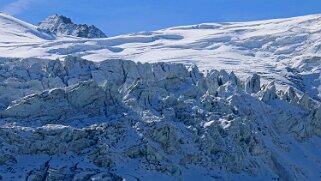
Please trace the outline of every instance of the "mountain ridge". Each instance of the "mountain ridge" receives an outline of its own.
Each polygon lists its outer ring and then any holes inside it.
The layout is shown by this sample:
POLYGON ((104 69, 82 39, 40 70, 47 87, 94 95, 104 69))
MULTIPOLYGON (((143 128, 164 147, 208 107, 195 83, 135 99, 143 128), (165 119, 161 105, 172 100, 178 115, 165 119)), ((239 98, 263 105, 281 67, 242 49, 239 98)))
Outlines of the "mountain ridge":
POLYGON ((107 38, 107 36, 99 29, 93 25, 87 26, 89 25, 83 24, 74 24, 70 18, 60 15, 56 14, 46 18, 40 22, 37 29, 42 31, 46 31, 56 35, 59 36, 64 36, 69 35, 77 37, 86 38, 107 38))

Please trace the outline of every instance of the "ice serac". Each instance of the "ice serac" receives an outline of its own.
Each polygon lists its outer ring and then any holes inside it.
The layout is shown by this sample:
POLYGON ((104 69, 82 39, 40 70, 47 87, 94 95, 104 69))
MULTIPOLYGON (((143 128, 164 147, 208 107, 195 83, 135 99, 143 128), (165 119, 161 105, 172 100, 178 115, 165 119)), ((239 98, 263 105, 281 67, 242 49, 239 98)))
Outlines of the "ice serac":
POLYGON ((254 75, 253 73, 253 76, 248 77, 245 83, 245 91, 248 93, 257 93, 260 89, 260 77, 259 75, 255 73, 254 75))
POLYGON ((297 103, 299 99, 294 89, 292 88, 294 87, 289 87, 283 96, 283 99, 291 103, 297 103))
POLYGON ((266 102, 277 99, 278 97, 276 93, 276 88, 274 82, 272 82, 270 83, 264 87, 263 92, 262 90, 263 95, 262 100, 264 102, 266 102))
POLYGON ((273 83, 259 85, 258 77, 254 75, 249 79, 244 81, 235 74, 224 70, 212 70, 207 73, 201 72, 197 66, 186 66, 182 64, 166 63, 142 64, 127 60, 115 59, 98 62, 93 62, 83 59, 69 56, 64 61, 40 59, 8 59, 0 62, 1 77, 0 81, 1 101, 0 122, 0 176, 5 180, 83 180, 196 180, 243 180, 316 180, 320 178, 321 159, 320 154, 321 112, 320 103, 307 95, 302 96, 297 90, 290 88, 285 92, 279 91, 273 83))
POLYGON ((48 17, 42 21, 41 22, 38 27, 38 30, 41 30, 53 33, 53 34, 61 36, 65 35, 69 35, 77 37, 88 38, 106 38, 107 36, 99 29, 93 25, 89 26, 85 24, 74 24, 71 20, 71 19, 64 16, 58 15, 53 15, 48 17))
POLYGON ((104 91, 100 88, 98 86, 95 82, 90 81, 88 82, 82 82, 74 86, 69 87, 66 89, 58 88, 45 91, 40 94, 36 94, 25 97, 17 102, 13 102, 2 114, 3 117, 14 117, 17 119, 30 119, 28 120, 36 119, 41 120, 45 122, 49 122, 53 120, 57 120, 66 119, 77 116, 82 114, 82 112, 90 116, 104 115, 105 113, 104 105, 105 95, 104 91))

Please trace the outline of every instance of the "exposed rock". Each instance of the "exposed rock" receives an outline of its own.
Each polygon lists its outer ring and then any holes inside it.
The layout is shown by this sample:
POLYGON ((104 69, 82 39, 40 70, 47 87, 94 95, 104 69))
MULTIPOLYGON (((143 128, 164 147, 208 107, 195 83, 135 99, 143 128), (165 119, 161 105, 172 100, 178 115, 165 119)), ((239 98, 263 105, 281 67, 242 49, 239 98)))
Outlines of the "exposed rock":
POLYGON ((103 32, 93 25, 89 26, 85 24, 74 24, 71 20, 71 19, 64 16, 57 15, 53 15, 46 18, 46 19, 42 20, 38 27, 38 30, 41 30, 49 32, 58 35, 69 35, 77 37, 88 38, 105 38, 107 37, 103 32))

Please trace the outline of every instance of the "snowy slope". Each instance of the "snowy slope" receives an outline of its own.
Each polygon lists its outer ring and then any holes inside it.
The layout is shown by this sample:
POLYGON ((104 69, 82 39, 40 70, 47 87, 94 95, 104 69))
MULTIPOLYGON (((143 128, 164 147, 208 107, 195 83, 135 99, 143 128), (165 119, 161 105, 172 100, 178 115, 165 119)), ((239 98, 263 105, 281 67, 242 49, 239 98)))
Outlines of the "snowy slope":
POLYGON ((153 32, 145 32, 100 39, 90 39, 67 36, 52 36, 40 31, 34 26, 7 15, 0 14, 0 124, 0 180, 186 180, 318 180, 321 176, 321 112, 320 53, 321 15, 315 15, 285 19, 238 23, 214 23, 170 28, 153 32))
POLYGON ((0 36, 1 44, 22 43, 26 43, 41 42, 45 40, 49 40, 54 38, 53 37, 43 32, 38 31, 36 26, 27 23, 8 15, 3 13, 0 13, 0 36))
POLYGON ((294 86, 302 92, 307 92, 315 98, 320 97, 321 93, 320 78, 319 79, 321 57, 320 53, 321 15, 314 15, 283 19, 250 22, 232 23, 211 23, 170 28, 153 32, 144 32, 102 39, 86 39, 67 37, 59 37, 53 41, 41 40, 33 26, 24 24, 17 20, 6 15, 1 15, 2 24, 10 20, 10 25, 0 31, 13 32, 18 30, 24 32, 34 32, 26 34, 30 37, 30 43, 26 45, 27 38, 7 33, 1 33, 4 41, 0 41, 0 54, 5 57, 34 57, 55 59, 71 55, 94 61, 100 61, 113 58, 129 59, 138 62, 172 62, 188 64, 196 64, 201 70, 216 69, 224 69, 228 71, 233 71, 244 79, 252 73, 257 72, 266 80, 275 80, 278 85, 289 84, 294 86), (22 44, 8 43, 6 39, 10 39, 13 42, 23 42, 22 44), (24 30, 20 27, 31 27, 24 30))

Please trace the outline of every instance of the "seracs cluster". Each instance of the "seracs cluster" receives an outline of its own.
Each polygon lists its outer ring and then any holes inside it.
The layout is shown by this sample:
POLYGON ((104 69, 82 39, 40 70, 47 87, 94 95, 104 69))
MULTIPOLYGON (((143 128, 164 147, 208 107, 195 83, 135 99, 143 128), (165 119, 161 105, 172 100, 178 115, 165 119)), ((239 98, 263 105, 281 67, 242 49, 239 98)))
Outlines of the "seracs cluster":
POLYGON ((0 177, 4 180, 126 180, 193 180, 197 179, 210 180, 254 179, 277 180, 314 180, 320 178, 320 147, 316 143, 320 143, 321 129, 321 109, 319 103, 308 96, 289 87, 287 91, 277 90, 273 82, 261 85, 260 76, 256 74, 242 81, 232 72, 213 70, 201 73, 196 66, 187 67, 182 64, 163 63, 143 64, 125 60, 113 60, 94 62, 69 56, 64 61, 37 59, 4 59, 0 63, 1 84, 0 89, 1 115, 0 140, 0 177))

